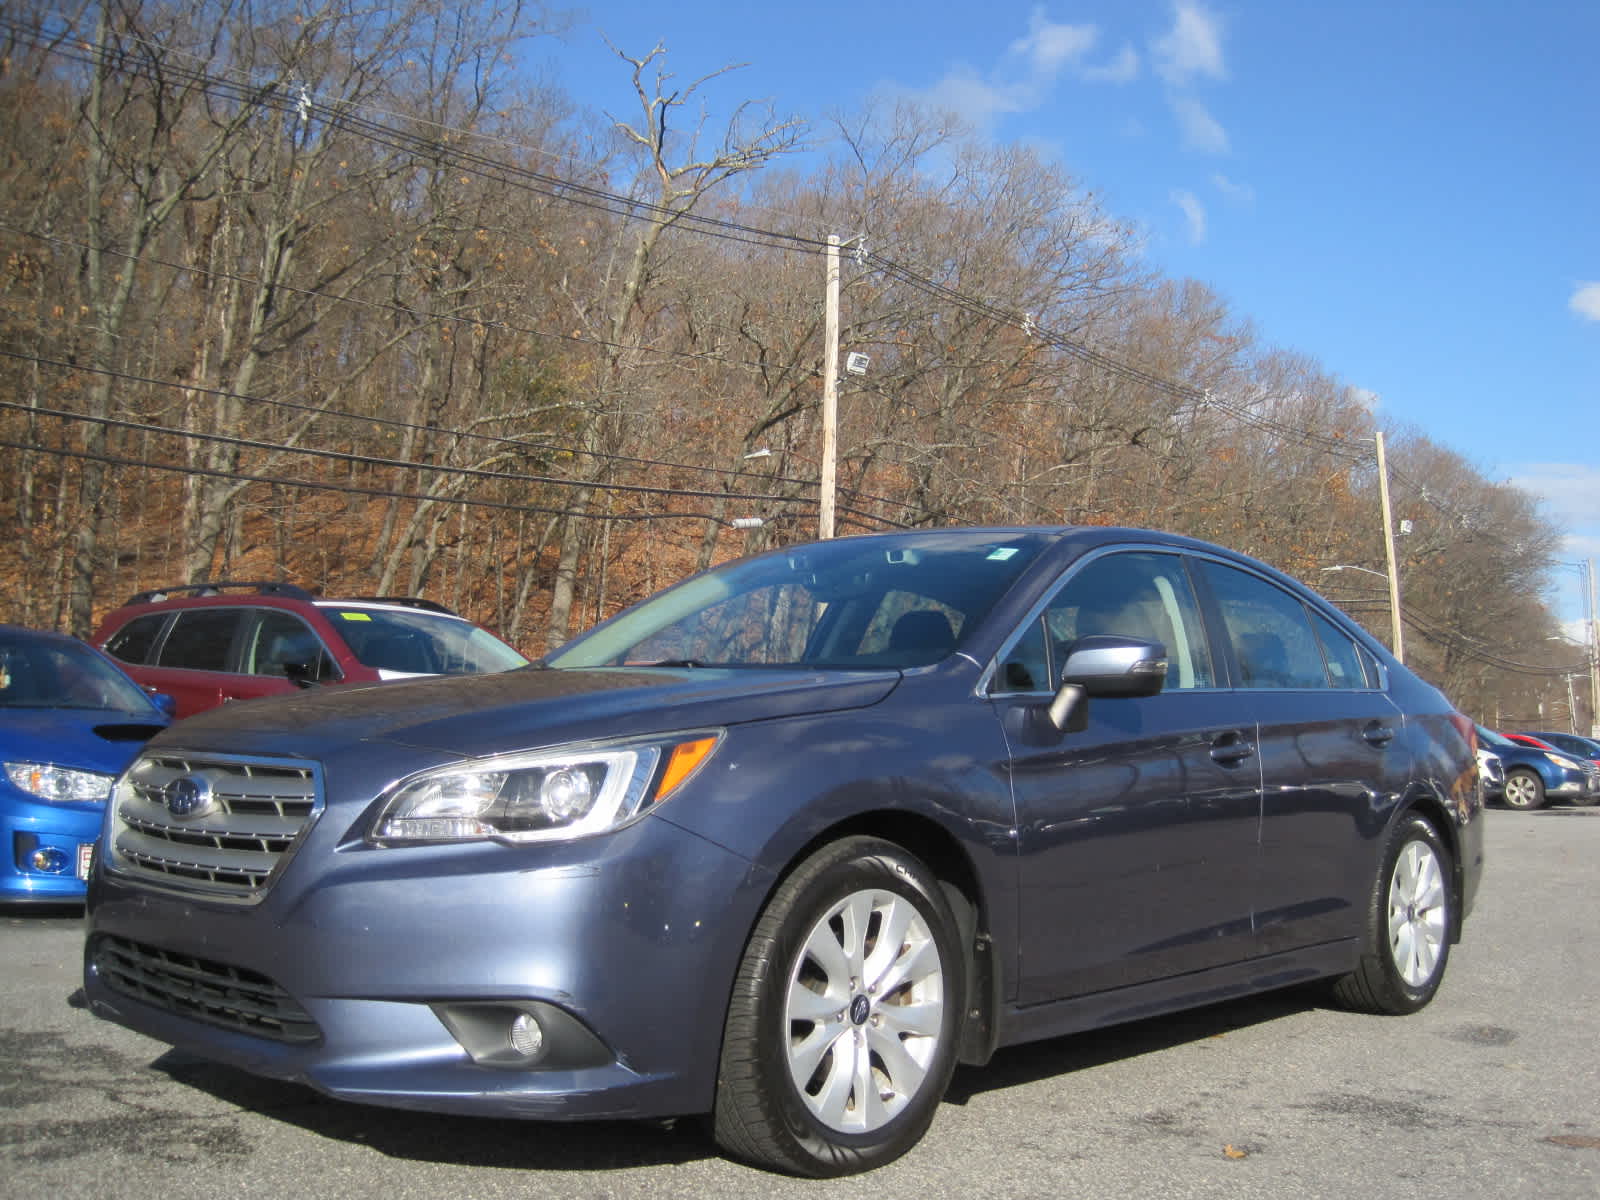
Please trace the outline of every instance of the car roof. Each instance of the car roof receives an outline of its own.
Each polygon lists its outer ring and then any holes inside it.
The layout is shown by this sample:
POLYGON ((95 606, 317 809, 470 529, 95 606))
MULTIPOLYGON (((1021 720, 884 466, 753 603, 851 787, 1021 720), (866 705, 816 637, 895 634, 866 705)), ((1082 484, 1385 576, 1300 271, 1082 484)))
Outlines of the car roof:
POLYGON ((467 620, 441 603, 420 597, 398 596, 325 597, 294 584, 283 581, 218 581, 203 583, 171 585, 139 592, 128 599, 117 611, 153 606, 176 607, 202 607, 244 604, 271 607, 293 607, 299 604, 308 604, 319 608, 334 607, 384 608, 426 612, 459 620, 467 620))

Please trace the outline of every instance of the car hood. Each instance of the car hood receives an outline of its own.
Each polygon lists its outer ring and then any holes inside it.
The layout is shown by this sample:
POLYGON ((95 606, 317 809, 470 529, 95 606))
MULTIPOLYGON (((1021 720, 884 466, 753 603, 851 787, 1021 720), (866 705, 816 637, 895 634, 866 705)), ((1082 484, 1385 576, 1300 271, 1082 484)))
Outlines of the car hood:
POLYGON ((471 757, 550 744, 731 724, 863 707, 877 703, 890 693, 901 678, 899 671, 831 672, 762 669, 666 668, 559 669, 529 668, 495 674, 443 677, 309 691, 298 696, 233 703, 190 717, 159 741, 198 750, 289 754, 314 758, 357 741, 389 743, 471 757))
POLYGON ((44 762, 117 775, 147 739, 167 726, 165 718, 153 712, 147 718, 110 709, 7 709, 0 713, 0 753, 6 761, 44 762))

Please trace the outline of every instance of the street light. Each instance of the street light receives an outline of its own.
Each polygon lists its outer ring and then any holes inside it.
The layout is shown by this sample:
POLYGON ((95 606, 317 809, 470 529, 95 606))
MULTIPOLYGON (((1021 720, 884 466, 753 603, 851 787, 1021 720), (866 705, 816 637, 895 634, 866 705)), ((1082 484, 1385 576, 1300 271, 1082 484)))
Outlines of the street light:
POLYGON ((1392 637, 1392 649, 1397 661, 1404 663, 1402 620, 1399 595, 1398 580, 1396 575, 1350 564, 1339 564, 1319 569, 1323 572, 1355 571, 1372 575, 1385 581, 1388 586, 1391 615, 1392 637))

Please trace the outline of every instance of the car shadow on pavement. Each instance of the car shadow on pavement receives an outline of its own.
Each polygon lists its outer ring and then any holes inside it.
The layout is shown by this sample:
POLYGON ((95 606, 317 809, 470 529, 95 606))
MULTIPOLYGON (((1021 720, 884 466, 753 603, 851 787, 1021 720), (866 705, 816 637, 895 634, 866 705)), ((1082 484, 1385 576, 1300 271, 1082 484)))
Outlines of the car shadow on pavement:
POLYGON ((1225 1034, 1324 1006, 1328 1002, 1326 985, 1306 984, 1277 991, 1110 1027, 1097 1029, 1000 1050, 985 1067, 959 1067, 945 1098, 947 1103, 964 1104, 974 1096, 1089 1069, 1225 1034))
POLYGON ((698 1121, 596 1121, 580 1123, 476 1117, 408 1111, 335 1100, 301 1084, 264 1078, 172 1049, 150 1064, 176 1082, 198 1089, 227 1104, 309 1131, 317 1136, 367 1147, 392 1158, 446 1165, 524 1170, 583 1171, 686 1164, 720 1154, 698 1121))

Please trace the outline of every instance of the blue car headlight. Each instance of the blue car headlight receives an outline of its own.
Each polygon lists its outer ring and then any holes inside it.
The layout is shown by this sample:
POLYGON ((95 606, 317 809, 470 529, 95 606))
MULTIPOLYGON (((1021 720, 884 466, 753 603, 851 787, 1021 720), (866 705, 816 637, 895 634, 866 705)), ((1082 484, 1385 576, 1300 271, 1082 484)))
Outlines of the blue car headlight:
POLYGON ((22 762, 5 762, 5 773, 14 787, 48 802, 58 803, 73 802, 103 802, 108 798, 115 777, 108 774, 64 767, 48 763, 22 762))
POLYGON ((703 731, 660 739, 493 756, 426 770, 400 783, 375 820, 368 840, 381 845, 488 840, 519 842, 566 840, 600 833, 625 825, 665 799, 709 757, 720 740, 720 733, 703 731))

